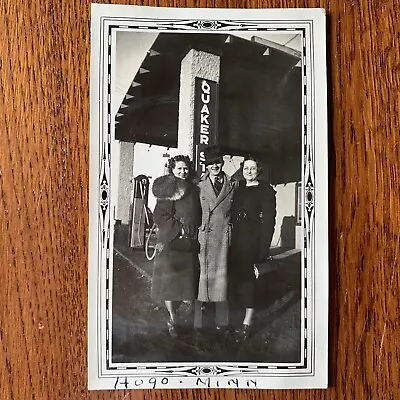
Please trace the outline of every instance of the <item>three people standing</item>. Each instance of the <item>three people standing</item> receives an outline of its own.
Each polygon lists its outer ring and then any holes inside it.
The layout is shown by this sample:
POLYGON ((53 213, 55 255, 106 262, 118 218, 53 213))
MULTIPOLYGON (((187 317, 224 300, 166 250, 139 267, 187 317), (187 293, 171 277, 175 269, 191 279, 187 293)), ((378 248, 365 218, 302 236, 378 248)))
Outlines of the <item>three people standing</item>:
POLYGON ((255 272, 256 264, 269 259, 269 250, 275 225, 276 205, 274 188, 258 179, 262 171, 260 163, 254 158, 246 158, 242 164, 243 182, 233 182, 222 170, 223 164, 223 154, 216 148, 207 148, 205 154, 206 172, 196 187, 190 180, 191 163, 187 156, 176 156, 170 160, 170 174, 156 179, 153 186, 153 192, 157 199, 157 203, 154 213, 154 219, 159 229, 158 234, 159 249, 155 259, 152 290, 153 298, 164 301, 169 313, 168 329, 171 336, 176 336, 176 316, 177 302, 195 300, 194 327, 200 330, 203 326, 203 304, 215 303, 215 328, 220 331, 226 331, 229 323, 228 291, 230 298, 234 297, 245 310, 243 323, 236 333, 237 341, 247 340, 255 308, 256 279, 255 272), (178 250, 178 242, 182 243, 182 237, 190 241, 189 251, 178 250))

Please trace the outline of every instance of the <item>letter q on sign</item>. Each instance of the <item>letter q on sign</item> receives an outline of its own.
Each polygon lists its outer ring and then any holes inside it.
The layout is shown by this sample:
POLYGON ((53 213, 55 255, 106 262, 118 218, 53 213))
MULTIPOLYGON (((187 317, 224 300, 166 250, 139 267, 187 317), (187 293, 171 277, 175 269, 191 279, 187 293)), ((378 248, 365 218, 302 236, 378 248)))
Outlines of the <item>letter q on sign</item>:
POLYGON ((201 86, 203 93, 210 94, 211 87, 210 86, 207 81, 203 80, 202 82, 202 86, 201 86))

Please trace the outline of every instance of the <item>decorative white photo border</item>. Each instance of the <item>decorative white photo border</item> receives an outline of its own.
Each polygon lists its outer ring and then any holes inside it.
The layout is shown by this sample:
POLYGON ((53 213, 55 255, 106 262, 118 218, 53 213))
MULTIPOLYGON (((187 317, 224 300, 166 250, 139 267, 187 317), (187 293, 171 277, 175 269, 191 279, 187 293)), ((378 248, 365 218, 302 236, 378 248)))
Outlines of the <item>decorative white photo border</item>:
POLYGON ((186 388, 327 388, 328 364, 328 186, 327 139, 325 16, 325 11, 321 9, 274 9, 252 10, 214 9, 176 9, 92 4, 91 91, 90 189, 89 250, 89 389, 186 388), (241 363, 146 363, 114 364, 111 359, 111 311, 113 231, 112 178, 112 143, 114 132, 114 123, 111 111, 111 86, 113 78, 113 55, 115 51, 115 34, 118 30, 192 32, 268 32, 297 31, 302 37, 303 114, 302 215, 302 225, 304 229, 304 247, 302 251, 302 358, 299 364, 241 363))

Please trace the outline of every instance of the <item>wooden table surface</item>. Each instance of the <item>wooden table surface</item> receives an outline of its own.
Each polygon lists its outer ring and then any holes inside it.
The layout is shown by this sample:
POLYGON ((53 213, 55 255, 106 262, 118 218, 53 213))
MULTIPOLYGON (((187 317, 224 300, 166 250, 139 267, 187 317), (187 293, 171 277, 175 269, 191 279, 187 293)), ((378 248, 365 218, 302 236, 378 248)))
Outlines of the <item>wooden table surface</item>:
POLYGON ((294 1, 187 0, 133 1, 129 4, 199 7, 325 7, 328 13, 328 58, 330 126, 330 368, 330 388, 326 390, 277 391, 211 390, 87 392, 87 330, 89 98, 90 4, 79 0, 43 1, 1 0, 0 5, 0 150, 1 224, 0 399, 192 399, 332 399, 400 399, 399 265, 400 261, 399 135, 400 23, 398 19, 399 1, 381 0, 294 1))

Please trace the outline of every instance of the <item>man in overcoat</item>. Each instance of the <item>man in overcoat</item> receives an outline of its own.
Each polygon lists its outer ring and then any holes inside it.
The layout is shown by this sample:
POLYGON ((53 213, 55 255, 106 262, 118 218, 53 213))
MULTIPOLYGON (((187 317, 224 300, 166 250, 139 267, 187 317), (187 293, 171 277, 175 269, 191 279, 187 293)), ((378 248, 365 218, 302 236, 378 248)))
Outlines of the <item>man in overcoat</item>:
POLYGON ((228 326, 228 254, 231 233, 230 214, 235 184, 222 170, 223 164, 223 156, 219 149, 215 147, 205 148, 205 162, 207 170, 199 182, 201 208, 202 212, 202 221, 199 231, 198 239, 200 244, 199 260, 200 264, 200 271, 198 299, 195 303, 195 310, 194 327, 198 330, 203 328, 203 319, 204 303, 215 303, 215 328, 220 331, 225 331, 228 326))

